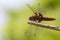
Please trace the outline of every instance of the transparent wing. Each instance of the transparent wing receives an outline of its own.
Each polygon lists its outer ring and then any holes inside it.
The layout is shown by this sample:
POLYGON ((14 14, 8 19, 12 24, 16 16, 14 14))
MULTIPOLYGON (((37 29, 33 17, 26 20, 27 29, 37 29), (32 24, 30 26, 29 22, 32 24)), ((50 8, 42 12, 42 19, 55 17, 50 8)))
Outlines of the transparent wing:
POLYGON ((45 13, 45 10, 43 6, 38 2, 38 11, 41 13, 45 13))
POLYGON ((27 5, 34 13, 35 14, 38 12, 28 4, 27 5))

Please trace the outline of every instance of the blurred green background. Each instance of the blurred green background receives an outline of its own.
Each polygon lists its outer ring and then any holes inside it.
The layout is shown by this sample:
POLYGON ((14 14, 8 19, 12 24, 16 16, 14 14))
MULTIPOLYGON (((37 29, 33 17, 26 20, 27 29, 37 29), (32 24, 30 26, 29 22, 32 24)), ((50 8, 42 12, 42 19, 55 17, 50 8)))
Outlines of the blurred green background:
MULTIPOLYGON (((53 30, 39 27, 31 25, 30 25, 27 23, 30 16, 34 15, 34 14, 30 8, 26 5, 25 5, 20 9, 21 8, 17 8, 17 10, 9 9, 7 9, 7 12, 10 17, 10 21, 9 22, 6 26, 6 28, 4 30, 4 40, 60 40, 60 31, 53 30)), ((53 17, 57 19, 54 21, 43 21, 40 23, 46 24, 59 26, 60 24, 60 0, 36 0, 36 3, 32 4, 34 5, 30 5, 35 9, 38 10, 39 9, 38 6, 38 2, 40 2, 40 3, 43 7, 44 9, 41 8, 41 11, 43 15, 49 17, 53 17), (43 11, 42 12, 42 10, 43 10, 43 11)))

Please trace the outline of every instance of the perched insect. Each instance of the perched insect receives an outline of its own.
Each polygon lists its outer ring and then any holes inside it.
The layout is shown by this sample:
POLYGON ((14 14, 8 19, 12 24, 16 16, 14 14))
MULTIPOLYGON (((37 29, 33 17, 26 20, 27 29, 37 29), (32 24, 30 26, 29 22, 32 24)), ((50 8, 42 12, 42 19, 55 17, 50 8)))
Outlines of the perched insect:
MULTIPOLYGON (((40 12, 35 12, 33 8, 29 5, 27 4, 28 7, 31 8, 35 15, 30 17, 29 18, 30 21, 35 21, 39 22, 44 21, 50 21, 57 20, 55 18, 47 17, 43 16, 40 12)), ((38 4, 39 8, 40 10, 40 6, 38 4)))

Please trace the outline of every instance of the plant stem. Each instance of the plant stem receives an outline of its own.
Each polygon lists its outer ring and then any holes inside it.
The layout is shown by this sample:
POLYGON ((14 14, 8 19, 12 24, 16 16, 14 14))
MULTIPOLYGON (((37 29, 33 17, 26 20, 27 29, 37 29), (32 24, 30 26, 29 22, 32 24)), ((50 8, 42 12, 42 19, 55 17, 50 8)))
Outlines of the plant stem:
POLYGON ((40 27, 51 29, 55 30, 60 31, 60 27, 56 26, 54 26, 46 24, 39 23, 37 22, 29 21, 28 24, 34 25, 40 27))

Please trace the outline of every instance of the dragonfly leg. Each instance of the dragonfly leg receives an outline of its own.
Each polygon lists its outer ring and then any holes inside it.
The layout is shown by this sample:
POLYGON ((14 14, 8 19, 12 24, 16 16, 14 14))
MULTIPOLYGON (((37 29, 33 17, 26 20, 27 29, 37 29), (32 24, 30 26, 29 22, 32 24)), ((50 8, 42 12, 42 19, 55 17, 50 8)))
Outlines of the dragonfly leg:
POLYGON ((43 20, 38 20, 38 24, 39 23, 43 20))

